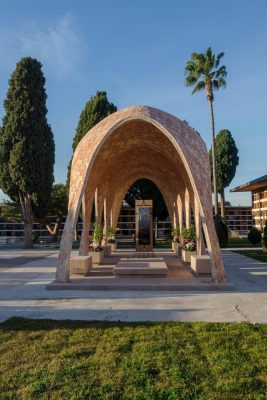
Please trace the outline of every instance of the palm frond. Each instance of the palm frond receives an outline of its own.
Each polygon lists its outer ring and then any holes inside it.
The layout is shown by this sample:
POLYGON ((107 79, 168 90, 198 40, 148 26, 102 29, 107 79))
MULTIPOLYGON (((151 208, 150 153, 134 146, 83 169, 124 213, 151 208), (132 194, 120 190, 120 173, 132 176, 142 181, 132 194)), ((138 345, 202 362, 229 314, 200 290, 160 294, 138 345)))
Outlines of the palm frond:
POLYGON ((224 65, 220 67, 216 72, 216 78, 218 78, 223 77, 223 78, 227 76, 227 73, 226 68, 224 65))
POLYGON ((185 80, 185 84, 186 86, 190 86, 194 85, 197 81, 198 79, 197 77, 193 75, 188 75, 190 76, 187 76, 185 80))
POLYGON ((204 54, 198 53, 193 53, 191 56, 192 60, 194 60, 194 62, 198 64, 201 63, 205 63, 205 59, 206 59, 204 54))
POLYGON ((212 71, 214 72, 210 72, 209 75, 208 73, 210 80, 212 80, 216 73, 216 71, 212 71))
POLYGON ((205 89, 205 81, 199 81, 193 90, 192 93, 193 94, 200 91, 205 89))
POLYGON ((206 57, 207 59, 211 59, 213 55, 211 47, 207 47, 209 48, 206 50, 206 57))
POLYGON ((191 73, 195 71, 196 69, 196 64, 190 60, 191 61, 188 61, 185 68, 185 72, 189 72, 191 73))
POLYGON ((218 78, 220 79, 215 79, 212 81, 213 89, 215 90, 219 90, 221 88, 225 88, 226 86, 226 82, 224 78, 218 78))
POLYGON ((219 66, 221 58, 224 56, 224 52, 222 52, 218 54, 216 58, 215 67, 216 68, 219 66))
POLYGON ((224 53, 220 53, 216 56, 212 51, 210 46, 205 53, 192 53, 191 58, 187 63, 185 69, 185 76, 186 74, 185 85, 188 86, 194 86, 192 94, 205 89, 205 83, 207 80, 212 83, 212 87, 216 90, 222 87, 224 88, 226 84, 225 78, 227 75, 226 67, 224 65, 217 69, 218 65, 219 67, 220 60, 224 55, 224 53))

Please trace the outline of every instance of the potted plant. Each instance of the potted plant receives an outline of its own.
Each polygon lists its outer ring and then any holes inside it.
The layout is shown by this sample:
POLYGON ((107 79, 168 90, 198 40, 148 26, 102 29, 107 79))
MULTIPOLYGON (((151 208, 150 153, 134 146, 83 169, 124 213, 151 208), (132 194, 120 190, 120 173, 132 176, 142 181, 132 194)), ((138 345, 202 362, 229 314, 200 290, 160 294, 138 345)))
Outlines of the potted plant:
POLYGON ((180 230, 179 226, 174 226, 171 232, 172 242, 172 248, 176 254, 182 253, 181 252, 180 234, 180 230))
POLYGON ((183 228, 183 241, 182 258, 184 262, 186 262, 190 263, 191 259, 191 255, 196 255, 196 232, 195 227, 196 226, 192 225, 188 228, 183 228))
POLYGON ((117 245, 115 237, 116 233, 116 228, 112 226, 109 226, 108 231, 108 237, 107 241, 111 246, 111 251, 113 252, 117 249, 117 245))
POLYGON ((101 244, 103 237, 103 230, 101 225, 99 224, 94 224, 94 230, 92 238, 92 243, 89 244, 89 255, 92 256, 92 262, 96 264, 101 264, 104 256, 103 249, 101 246, 101 244))

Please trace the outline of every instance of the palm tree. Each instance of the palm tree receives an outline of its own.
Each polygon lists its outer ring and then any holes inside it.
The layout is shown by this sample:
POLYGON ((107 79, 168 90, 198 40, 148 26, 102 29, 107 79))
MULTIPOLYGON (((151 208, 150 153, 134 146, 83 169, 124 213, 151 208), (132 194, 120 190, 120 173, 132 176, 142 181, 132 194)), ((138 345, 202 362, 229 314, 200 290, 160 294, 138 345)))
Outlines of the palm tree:
POLYGON ((205 53, 192 53, 191 58, 187 63, 185 70, 185 86, 194 86, 192 94, 205 89, 207 99, 209 104, 210 112, 211 126, 212 148, 213 183, 215 208, 215 215, 218 216, 218 193, 216 169, 215 146, 214 114, 213 111, 214 91, 226 87, 226 82, 224 78, 228 75, 224 65, 219 67, 220 61, 224 54, 223 52, 217 55, 213 54, 212 49, 209 47, 205 53))

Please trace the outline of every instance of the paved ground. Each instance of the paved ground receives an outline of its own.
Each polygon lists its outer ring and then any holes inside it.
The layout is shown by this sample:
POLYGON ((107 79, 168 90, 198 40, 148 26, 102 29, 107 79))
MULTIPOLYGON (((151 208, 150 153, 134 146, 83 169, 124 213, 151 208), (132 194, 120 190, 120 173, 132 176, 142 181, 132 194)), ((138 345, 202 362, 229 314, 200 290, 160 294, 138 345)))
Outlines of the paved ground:
POLYGON ((236 283, 236 290, 231 292, 184 291, 174 292, 164 292, 98 291, 46 291, 46 284, 53 280, 57 256, 57 252, 42 250, 26 251, 11 249, 0 249, 0 322, 13 316, 20 316, 32 318, 72 319, 103 320, 140 321, 148 320, 153 321, 228 321, 267 322, 267 264, 227 251, 222 252, 229 281, 236 283))

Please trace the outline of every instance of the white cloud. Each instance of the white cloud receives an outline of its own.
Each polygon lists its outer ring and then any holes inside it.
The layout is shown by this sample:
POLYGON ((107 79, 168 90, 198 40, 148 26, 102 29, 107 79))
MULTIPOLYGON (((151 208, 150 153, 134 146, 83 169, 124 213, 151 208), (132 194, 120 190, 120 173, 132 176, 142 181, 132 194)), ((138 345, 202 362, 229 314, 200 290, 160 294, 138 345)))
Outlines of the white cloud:
POLYGON ((19 27, 6 30, 0 34, 0 49, 1 59, 6 61, 9 67, 18 61, 21 57, 30 56, 37 58, 43 64, 46 71, 50 72, 58 78, 66 78, 75 70, 81 58, 85 46, 82 37, 75 27, 70 15, 66 15, 61 18, 52 24, 44 26, 32 21, 19 27))

